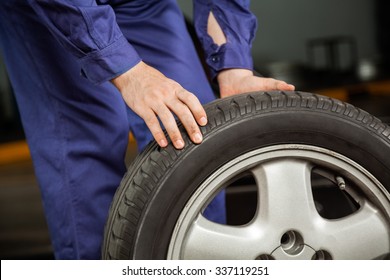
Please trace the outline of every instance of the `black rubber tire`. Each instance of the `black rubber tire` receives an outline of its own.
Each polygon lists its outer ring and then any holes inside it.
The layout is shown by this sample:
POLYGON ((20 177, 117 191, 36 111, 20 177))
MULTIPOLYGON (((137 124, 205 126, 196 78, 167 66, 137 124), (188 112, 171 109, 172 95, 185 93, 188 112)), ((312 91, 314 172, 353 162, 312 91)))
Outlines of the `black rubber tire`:
POLYGON ((205 106, 209 122, 202 130, 205 139, 201 145, 195 145, 185 136, 186 147, 182 150, 175 150, 171 144, 163 149, 152 143, 134 162, 123 179, 113 201, 105 231, 105 236, 101 256, 105 259, 165 259, 170 240, 176 221, 188 199, 204 180, 219 167, 246 152, 263 147, 280 144, 303 144, 321 147, 335 151, 357 162, 375 176, 388 191, 390 190, 390 127, 368 113, 349 104, 330 98, 309 93, 299 92, 255 92, 218 100, 205 106))

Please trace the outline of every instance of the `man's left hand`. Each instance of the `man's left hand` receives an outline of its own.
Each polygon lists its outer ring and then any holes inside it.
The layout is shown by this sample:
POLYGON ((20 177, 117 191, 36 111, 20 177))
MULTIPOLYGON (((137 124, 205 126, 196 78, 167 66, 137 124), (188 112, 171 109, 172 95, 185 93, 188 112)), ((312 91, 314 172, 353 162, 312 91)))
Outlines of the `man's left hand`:
POLYGON ((228 69, 220 72, 217 77, 219 85, 221 98, 226 97, 237 94, 255 91, 270 91, 274 90, 289 91, 296 89, 294 86, 283 81, 271 78, 267 78, 254 76, 252 71, 247 69, 228 69))

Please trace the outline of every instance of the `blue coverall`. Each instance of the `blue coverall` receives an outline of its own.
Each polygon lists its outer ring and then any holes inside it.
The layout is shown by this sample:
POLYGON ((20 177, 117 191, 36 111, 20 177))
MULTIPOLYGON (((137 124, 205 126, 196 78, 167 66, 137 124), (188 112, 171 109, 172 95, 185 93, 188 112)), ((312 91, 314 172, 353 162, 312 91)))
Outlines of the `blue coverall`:
MULTIPOLYGON (((141 60, 154 67, 189 91, 195 93, 203 104, 215 99, 186 27, 183 16, 175 0, 0 0, 0 44, 16 97, 42 195, 45 211, 56 259, 99 259, 104 226, 113 195, 125 172, 124 158, 130 129, 137 141, 138 146, 141 151, 152 138, 143 120, 127 108, 120 94, 109 80, 130 69, 141 60)), ((252 69, 251 46, 256 28, 256 19, 249 9, 249 0, 194 0, 194 22, 197 33, 205 51, 205 59, 213 78, 221 69, 232 68, 252 69), (227 38, 227 43, 218 47, 207 33, 207 20, 211 10, 227 38)), ((216 204, 216 208, 223 206, 223 201, 216 204)))

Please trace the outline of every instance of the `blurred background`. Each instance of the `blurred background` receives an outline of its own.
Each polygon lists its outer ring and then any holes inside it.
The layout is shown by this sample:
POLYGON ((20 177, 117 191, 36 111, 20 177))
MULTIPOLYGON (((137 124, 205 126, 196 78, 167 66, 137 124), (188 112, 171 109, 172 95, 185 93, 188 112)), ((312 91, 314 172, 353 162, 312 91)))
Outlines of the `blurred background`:
MULTIPOLYGON (((390 19, 385 13, 390 10, 390 1, 383 0, 252 0, 251 8, 258 18, 259 27, 253 49, 255 69, 262 75, 284 80, 295 85, 298 90, 309 91, 341 99, 361 108, 389 123, 390 119, 390 19)), ((15 101, 3 61, 0 53, 0 255, 1 259, 53 259, 50 241, 41 204, 38 186, 35 179, 32 165, 15 101)), ((189 23, 192 18, 192 1, 178 0, 189 23)), ((131 162, 136 154, 134 141, 130 141, 127 162, 131 162)))

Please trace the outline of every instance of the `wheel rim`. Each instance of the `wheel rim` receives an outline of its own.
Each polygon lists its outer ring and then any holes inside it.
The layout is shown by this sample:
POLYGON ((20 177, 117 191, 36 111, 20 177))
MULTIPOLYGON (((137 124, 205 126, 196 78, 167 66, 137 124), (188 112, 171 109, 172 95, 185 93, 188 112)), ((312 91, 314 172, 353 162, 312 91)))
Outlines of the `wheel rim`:
POLYGON ((208 177, 190 198, 180 214, 171 237, 167 255, 167 259, 372 259, 387 255, 390 250, 390 196, 381 183, 371 174, 357 163, 342 155, 326 149, 307 145, 294 145, 290 144, 268 147, 249 152, 234 159, 220 168, 208 177), (222 225, 207 220, 201 213, 215 195, 230 179, 249 171, 255 179, 258 196, 258 203, 255 215, 249 223, 239 226, 222 225), (326 219, 319 214, 314 201, 310 174, 316 169, 325 170, 334 177, 339 187, 359 204, 359 209, 350 215, 336 219, 326 219))

